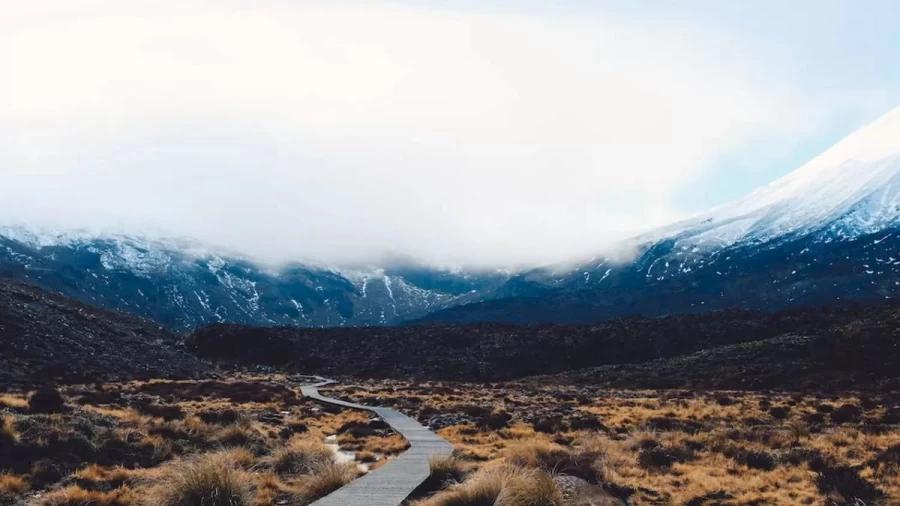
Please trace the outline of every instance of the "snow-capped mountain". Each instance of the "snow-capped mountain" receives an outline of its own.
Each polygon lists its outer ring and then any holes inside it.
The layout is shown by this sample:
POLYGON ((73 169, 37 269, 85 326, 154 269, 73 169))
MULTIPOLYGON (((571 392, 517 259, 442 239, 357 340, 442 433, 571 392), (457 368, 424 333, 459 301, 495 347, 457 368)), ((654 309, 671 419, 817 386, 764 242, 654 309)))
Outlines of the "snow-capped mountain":
POLYGON ((837 300, 882 299, 900 295, 900 107, 848 137, 792 173, 740 199, 689 219, 635 238, 622 244, 615 252, 565 266, 556 265, 515 276, 502 290, 507 297, 442 311, 429 319, 456 321, 496 320, 507 321, 586 321, 631 314, 663 314, 738 306, 773 310, 792 305, 823 304, 837 300))
POLYGON ((424 316, 429 312, 476 300, 483 294, 502 284, 509 276, 499 272, 464 272, 415 266, 339 269, 297 263, 277 268, 267 268, 238 255, 228 255, 189 241, 150 240, 131 236, 46 231, 22 226, 0 227, 0 276, 25 280, 88 302, 148 317, 174 329, 189 329, 205 324, 224 321, 261 325, 329 326, 390 324, 424 316))

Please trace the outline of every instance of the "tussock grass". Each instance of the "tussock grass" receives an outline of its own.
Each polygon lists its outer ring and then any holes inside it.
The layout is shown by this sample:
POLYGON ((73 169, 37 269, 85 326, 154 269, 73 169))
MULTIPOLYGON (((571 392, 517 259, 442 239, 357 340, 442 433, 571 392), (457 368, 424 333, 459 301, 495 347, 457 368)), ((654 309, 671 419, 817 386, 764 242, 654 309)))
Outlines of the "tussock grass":
POLYGON ((603 454, 594 447, 575 449, 569 449, 557 444, 537 439, 526 441, 518 442, 507 447, 504 452, 505 461, 512 466, 539 469, 555 474, 565 474, 575 476, 592 482, 597 480, 598 474, 598 461, 602 460, 603 454))
POLYGON ((16 445, 19 440, 19 435, 15 428, 14 419, 12 416, 7 415, 0 418, 0 449, 8 449, 16 445))
POLYGON ((354 465, 350 464, 340 464, 333 461, 329 461, 311 470, 311 473, 302 481, 303 495, 307 500, 313 500, 322 497, 343 486, 353 480, 358 475, 354 465))
POLYGON ((451 480, 457 482, 462 482, 471 471, 472 465, 455 456, 446 456, 442 457, 434 457, 429 460, 430 476, 437 481, 442 483, 451 480))
POLYGON ((115 488, 125 484, 130 484, 138 480, 148 477, 153 472, 146 469, 131 469, 120 466, 110 467, 106 467, 95 464, 92 464, 76 471, 72 476, 81 483, 107 484, 115 488))
POLYGON ((275 451, 270 459, 271 466, 278 475, 303 474, 308 474, 330 463, 333 459, 333 451, 320 442, 308 439, 293 438, 283 447, 275 451))
POLYGON ((549 474, 541 469, 530 469, 506 465, 484 467, 462 483, 452 486, 428 499, 417 503, 417 506, 561 506, 563 502, 563 495, 549 474))
POLYGON ((11 474, 0 474, 0 498, 9 497, 13 497, 21 494, 30 489, 30 486, 26 480, 19 476, 11 474))
POLYGON ((138 498, 132 489, 125 487, 106 492, 100 491, 92 491, 83 489, 77 485, 73 485, 52 492, 44 496, 38 504, 45 506, 132 506, 138 502, 138 498))
POLYGON ((9 394, 0 394, 0 407, 6 407, 18 409, 24 409, 28 407, 28 403, 27 399, 15 395, 9 394))
POLYGON ((251 479, 239 469, 239 462, 235 462, 234 453, 225 451, 206 454, 171 464, 165 469, 156 486, 151 489, 144 503, 148 506, 248 506, 252 504, 251 487, 251 479))

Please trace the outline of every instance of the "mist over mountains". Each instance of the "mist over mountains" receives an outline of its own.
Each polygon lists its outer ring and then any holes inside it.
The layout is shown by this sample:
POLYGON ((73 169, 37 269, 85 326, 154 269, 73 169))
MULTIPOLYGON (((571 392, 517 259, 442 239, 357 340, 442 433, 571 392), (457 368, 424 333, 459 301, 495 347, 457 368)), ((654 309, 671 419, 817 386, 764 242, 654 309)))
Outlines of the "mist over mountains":
POLYGON ((745 197, 687 220, 626 241, 610 252, 586 260, 517 271, 439 268, 403 261, 353 268, 325 267, 300 262, 277 267, 265 266, 243 257, 188 243, 150 240, 128 235, 101 236, 66 232, 45 233, 33 226, 0 227, 0 276, 29 282, 95 304, 148 317, 174 329, 189 329, 212 323, 227 322, 271 326, 345 326, 390 325, 411 321, 456 322, 496 321, 521 323, 597 321, 627 315, 663 315, 735 307, 770 310, 793 306, 821 305, 844 300, 891 299, 900 292, 900 108, 850 136, 794 172, 745 197))

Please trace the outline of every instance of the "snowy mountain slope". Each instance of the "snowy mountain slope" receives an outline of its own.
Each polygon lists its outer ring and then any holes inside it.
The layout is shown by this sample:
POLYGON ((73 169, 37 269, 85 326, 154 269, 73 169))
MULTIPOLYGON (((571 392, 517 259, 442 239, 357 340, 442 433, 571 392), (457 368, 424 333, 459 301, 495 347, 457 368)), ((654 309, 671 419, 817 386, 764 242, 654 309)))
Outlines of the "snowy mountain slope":
POLYGON ((60 233, 19 226, 0 227, 0 276, 28 281, 88 302, 152 318, 174 329, 189 329, 205 324, 224 321, 260 325, 334 326, 389 324, 423 316, 429 312, 472 301, 507 279, 503 273, 456 273, 449 270, 403 267, 345 270, 301 264, 292 264, 276 269, 262 267, 240 256, 223 254, 189 241, 162 241, 122 235, 100 235, 72 232, 60 233))
POLYGON ((694 238, 696 243, 708 243, 725 246, 741 241, 764 242, 778 237, 816 232, 829 226, 828 232, 840 237, 849 238, 874 232, 898 223, 900 216, 900 107, 871 124, 852 134, 800 168, 739 200, 711 210, 696 217, 637 238, 637 242, 652 241, 675 236, 682 240, 694 238))
POLYGON ((824 304, 836 300, 890 298, 900 295, 900 107, 848 137, 792 173, 740 199, 689 219, 627 241, 615 252, 566 266, 556 265, 516 275, 502 290, 506 297, 442 311, 428 318, 439 321, 588 321, 630 314, 663 314, 738 306, 763 309, 775 309, 792 305, 824 304), (631 252, 624 261, 622 251, 631 252))

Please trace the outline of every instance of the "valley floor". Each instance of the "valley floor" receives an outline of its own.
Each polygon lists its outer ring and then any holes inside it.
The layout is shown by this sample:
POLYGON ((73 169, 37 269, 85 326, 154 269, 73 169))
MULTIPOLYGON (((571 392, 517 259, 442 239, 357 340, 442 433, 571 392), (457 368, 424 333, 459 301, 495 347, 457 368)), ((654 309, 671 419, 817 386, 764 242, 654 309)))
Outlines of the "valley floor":
MULTIPOLYGON (((430 506, 605 504, 746 505, 781 504, 900 504, 900 393, 889 391, 834 393, 755 391, 620 390, 534 381, 483 384, 349 379, 322 392, 369 405, 389 405, 419 420, 455 445, 455 457, 432 462, 432 475, 410 502, 430 506)), ((298 394, 301 378, 276 374, 233 374, 186 381, 153 380, 65 386, 33 393, 12 390, 0 396, 0 504, 72 505, 193 504, 212 487, 232 505, 306 504, 406 449, 407 442, 364 412, 337 410, 311 402, 298 394)))
POLYGON ((10 392, 0 395, 0 504, 29 504, 55 506, 188 505, 308 504, 408 448, 408 443, 384 424, 370 419, 367 413, 324 406, 300 396, 298 386, 303 379, 280 376, 234 375, 195 380, 149 380, 46 388, 33 392, 10 392))

